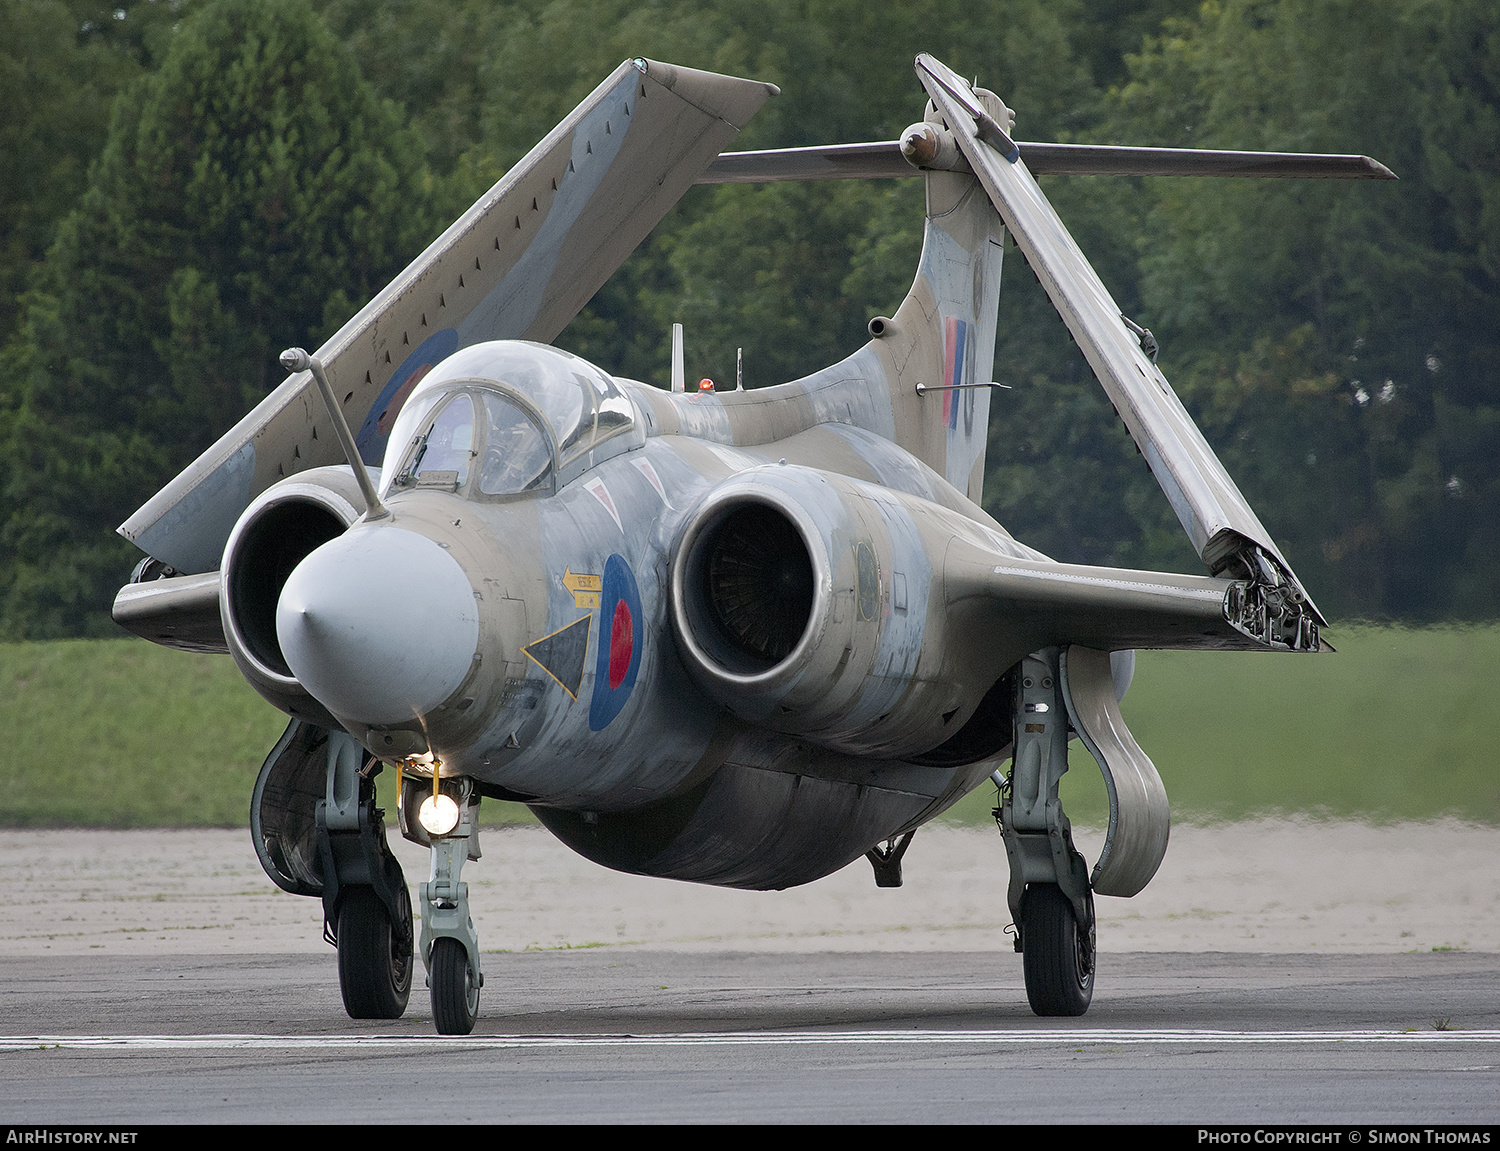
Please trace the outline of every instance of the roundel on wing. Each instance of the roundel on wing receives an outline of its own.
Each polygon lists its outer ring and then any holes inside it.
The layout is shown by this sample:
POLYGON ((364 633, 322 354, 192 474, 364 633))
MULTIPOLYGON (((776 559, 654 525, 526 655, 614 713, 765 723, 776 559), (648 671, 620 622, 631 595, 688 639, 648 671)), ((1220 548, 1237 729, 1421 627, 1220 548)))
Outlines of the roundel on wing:
POLYGON ((391 427, 410 393, 432 367, 456 351, 458 346, 458 334, 455 328, 439 330, 421 343, 396 369, 370 408, 356 435, 356 443, 362 459, 371 466, 378 466, 382 461, 391 427))
POLYGON ((593 691, 590 705, 589 722, 591 730, 602 730, 618 715, 631 695, 639 671, 644 634, 639 591, 631 569, 623 557, 614 553, 606 562, 601 582, 600 601, 600 628, 593 691))

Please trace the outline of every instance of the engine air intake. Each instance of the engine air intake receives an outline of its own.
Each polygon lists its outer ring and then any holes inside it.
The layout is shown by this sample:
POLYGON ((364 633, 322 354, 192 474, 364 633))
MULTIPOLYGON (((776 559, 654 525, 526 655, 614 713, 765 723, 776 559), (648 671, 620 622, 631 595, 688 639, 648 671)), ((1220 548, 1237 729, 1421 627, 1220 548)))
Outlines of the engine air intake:
POLYGON ((812 562, 799 532, 779 511, 763 504, 747 504, 734 509, 712 530, 704 544, 700 570, 703 580, 702 594, 720 639, 748 660, 767 670, 786 659, 802 637, 812 612, 814 581, 812 562))
POLYGON ((271 505, 245 525, 233 550, 228 571, 228 605, 246 647, 262 664, 284 677, 293 675, 280 648, 275 625, 277 604, 282 590, 295 567, 320 545, 343 534, 348 525, 330 508, 311 499, 290 499, 271 505))

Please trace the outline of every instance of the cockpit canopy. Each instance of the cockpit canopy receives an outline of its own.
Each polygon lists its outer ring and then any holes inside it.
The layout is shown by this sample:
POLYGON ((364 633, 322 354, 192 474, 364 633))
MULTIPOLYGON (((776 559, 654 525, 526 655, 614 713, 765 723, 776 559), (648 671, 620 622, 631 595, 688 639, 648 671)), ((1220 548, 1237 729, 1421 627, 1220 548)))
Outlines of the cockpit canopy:
POLYGON ((519 341, 493 341, 463 349, 438 364, 412 392, 394 423, 383 467, 386 492, 414 487, 439 487, 479 499, 505 498, 550 492, 590 466, 645 442, 633 404, 608 374, 570 353, 545 345, 519 341))

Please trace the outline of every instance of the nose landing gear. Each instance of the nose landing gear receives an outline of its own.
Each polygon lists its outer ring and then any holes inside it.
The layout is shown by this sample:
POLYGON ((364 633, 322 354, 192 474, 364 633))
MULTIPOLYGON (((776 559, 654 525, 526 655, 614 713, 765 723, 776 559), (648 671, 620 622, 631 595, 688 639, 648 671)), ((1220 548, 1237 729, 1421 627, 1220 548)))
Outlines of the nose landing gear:
POLYGON ((468 885, 460 880, 463 863, 480 858, 476 821, 478 797, 473 794, 468 778, 445 779, 430 789, 422 779, 407 779, 402 788, 402 829, 407 838, 428 843, 431 853, 430 879, 418 887, 422 923, 420 945, 427 972, 435 1027, 439 1034, 466 1035, 472 1032, 478 1016, 479 993, 484 981, 477 943, 477 932, 468 907, 468 885), (444 798, 456 805, 456 820, 424 824, 422 811, 444 798))

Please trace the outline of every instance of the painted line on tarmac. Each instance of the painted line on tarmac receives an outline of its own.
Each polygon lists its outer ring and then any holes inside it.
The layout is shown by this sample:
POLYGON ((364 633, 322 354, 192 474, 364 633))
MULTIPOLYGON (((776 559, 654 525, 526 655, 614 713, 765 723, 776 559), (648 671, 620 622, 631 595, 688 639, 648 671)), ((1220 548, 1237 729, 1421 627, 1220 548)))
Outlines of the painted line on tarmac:
POLYGON ((483 1049, 771 1045, 776 1046, 905 1044, 1018 1046, 1029 1045, 1161 1045, 1246 1044, 1279 1045, 1336 1044, 1450 1044, 1500 1043, 1500 1030, 1395 1031, 1387 1030, 1295 1031, 1243 1031, 1192 1029, 1040 1029, 1036 1030, 896 1030, 812 1032, 711 1032, 644 1034, 483 1035, 455 1036, 421 1035, 273 1035, 232 1034, 176 1035, 66 1035, 0 1036, 0 1053, 44 1049, 174 1052, 272 1050, 430 1049, 438 1046, 483 1049))

